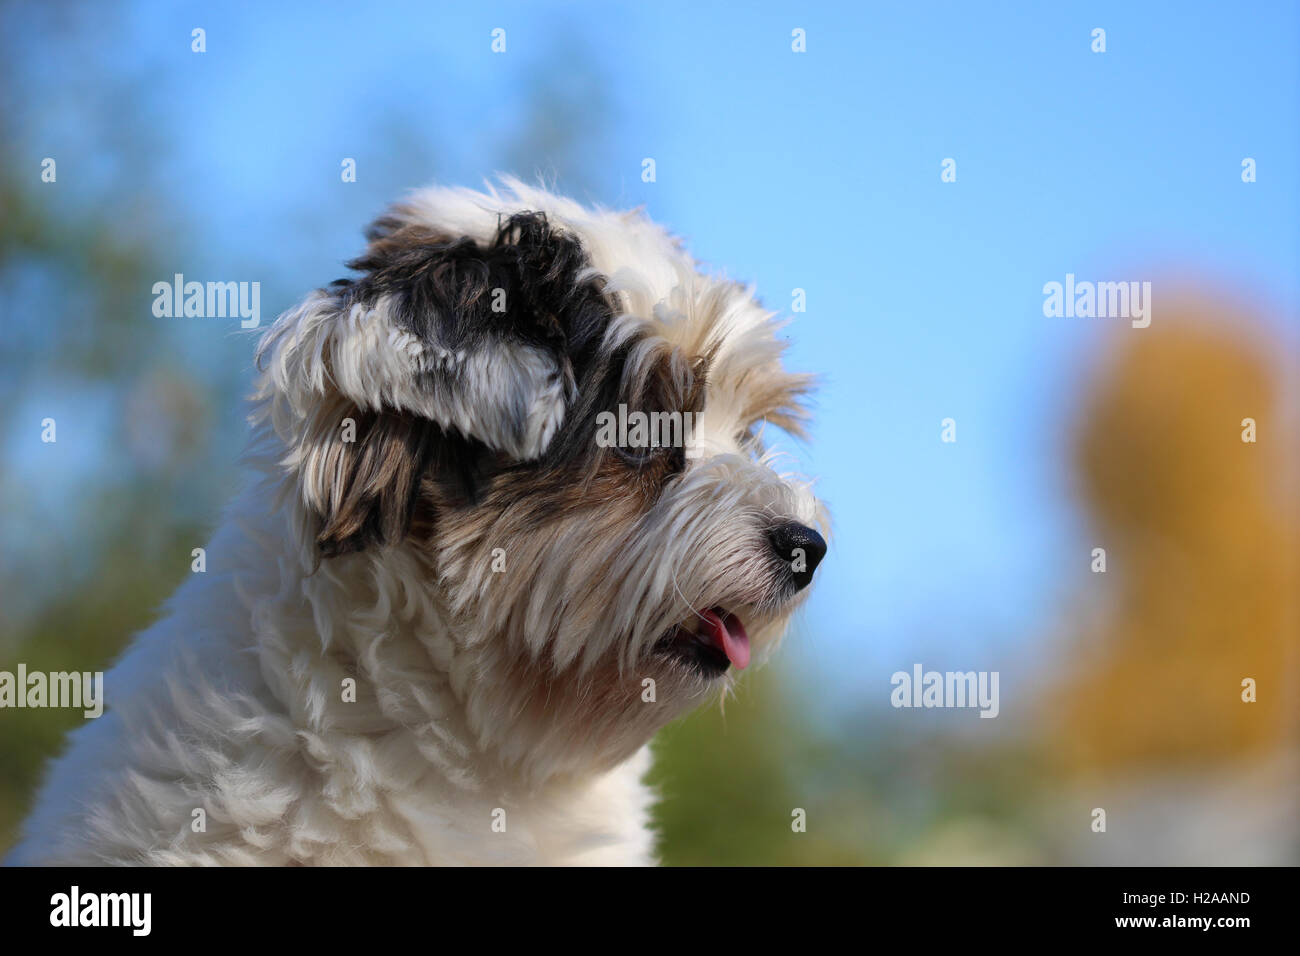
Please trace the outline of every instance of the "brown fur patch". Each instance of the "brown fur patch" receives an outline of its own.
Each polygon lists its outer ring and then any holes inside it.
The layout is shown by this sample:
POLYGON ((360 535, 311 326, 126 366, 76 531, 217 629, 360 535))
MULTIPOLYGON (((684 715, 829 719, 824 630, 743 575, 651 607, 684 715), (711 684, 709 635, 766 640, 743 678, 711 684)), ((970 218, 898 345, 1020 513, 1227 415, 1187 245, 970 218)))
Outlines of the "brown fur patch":
POLYGON ((326 557, 362 550, 370 545, 396 542, 404 536, 410 526, 420 481, 434 455, 437 428, 412 416, 391 412, 362 412, 352 406, 350 415, 356 422, 356 442, 344 442, 338 433, 332 435, 322 466, 332 474, 327 504, 316 539, 322 555, 326 557))

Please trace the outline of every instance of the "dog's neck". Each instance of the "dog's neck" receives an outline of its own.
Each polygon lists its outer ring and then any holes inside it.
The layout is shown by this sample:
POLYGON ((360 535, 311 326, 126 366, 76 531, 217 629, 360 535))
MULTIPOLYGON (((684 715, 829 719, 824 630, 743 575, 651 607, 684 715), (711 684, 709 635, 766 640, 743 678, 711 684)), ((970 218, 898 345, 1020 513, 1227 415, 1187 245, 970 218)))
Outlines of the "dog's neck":
POLYGON ((427 552, 409 543, 318 562, 308 545, 309 522, 287 488, 271 483, 240 500, 232 523, 243 532, 235 588, 249 615, 252 645, 264 683, 297 729, 325 740, 348 740, 351 735, 407 752, 403 767, 427 765, 446 788, 465 793, 519 794, 561 788, 605 772, 634 755, 651 737, 658 723, 637 723, 616 735, 591 736, 593 722, 564 717, 562 692, 528 677, 529 695, 514 695, 511 685, 532 662, 512 662, 492 640, 468 635, 438 597, 437 570, 427 552), (278 500, 279 507, 267 507, 269 497, 278 500))

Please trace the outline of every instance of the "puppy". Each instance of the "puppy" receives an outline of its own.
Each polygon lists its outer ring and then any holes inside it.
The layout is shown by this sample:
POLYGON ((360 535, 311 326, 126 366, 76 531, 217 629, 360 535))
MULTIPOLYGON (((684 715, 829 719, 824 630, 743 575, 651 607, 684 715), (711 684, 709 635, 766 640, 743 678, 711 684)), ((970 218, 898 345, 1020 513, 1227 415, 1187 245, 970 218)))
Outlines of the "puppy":
POLYGON ((594 210, 509 179, 498 190, 423 190, 373 224, 353 277, 311 294, 268 329, 260 345, 248 459, 255 474, 206 548, 207 571, 191 576, 105 679, 108 713, 80 728, 52 769, 10 862, 25 864, 646 864, 655 861, 645 774, 652 734, 688 709, 723 694, 735 673, 772 650, 825 551, 823 510, 806 484, 779 473, 763 442, 764 422, 800 435, 810 378, 783 371, 778 326, 743 287, 702 274, 678 242, 641 214, 594 210))

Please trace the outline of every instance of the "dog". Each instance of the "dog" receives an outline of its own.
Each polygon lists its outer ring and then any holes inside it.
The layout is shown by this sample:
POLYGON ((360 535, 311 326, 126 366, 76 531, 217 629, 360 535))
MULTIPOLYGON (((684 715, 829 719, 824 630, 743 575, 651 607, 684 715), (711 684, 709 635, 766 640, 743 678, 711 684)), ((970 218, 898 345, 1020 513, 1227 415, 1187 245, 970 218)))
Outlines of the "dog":
POLYGON ((826 511, 805 480, 777 472, 780 454, 765 447, 765 423, 802 436, 813 378, 783 369, 780 324, 744 286, 702 272, 679 241, 643 213, 594 209, 510 178, 480 191, 436 187, 417 192, 373 223, 352 276, 313 293, 270 326, 259 345, 248 454, 250 477, 205 550, 206 570, 191 575, 105 678, 108 712, 78 729, 48 775, 10 863, 188 865, 654 864, 648 743, 657 730, 700 703, 721 698, 740 669, 771 654, 825 552, 826 511))

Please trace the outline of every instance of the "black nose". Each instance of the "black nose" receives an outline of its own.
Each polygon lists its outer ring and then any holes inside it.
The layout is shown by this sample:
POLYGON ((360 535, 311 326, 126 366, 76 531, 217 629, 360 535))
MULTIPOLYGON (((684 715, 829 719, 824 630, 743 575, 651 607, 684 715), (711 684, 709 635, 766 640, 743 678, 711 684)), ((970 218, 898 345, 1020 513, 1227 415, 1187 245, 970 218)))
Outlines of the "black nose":
POLYGON ((800 591, 811 582, 815 570, 826 553, 826 542, 816 530, 795 522, 787 522, 769 530, 768 535, 772 548, 779 558, 790 565, 794 582, 800 591))

